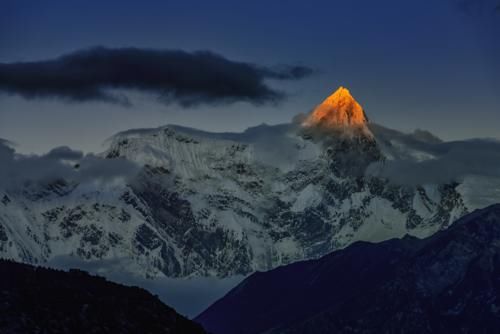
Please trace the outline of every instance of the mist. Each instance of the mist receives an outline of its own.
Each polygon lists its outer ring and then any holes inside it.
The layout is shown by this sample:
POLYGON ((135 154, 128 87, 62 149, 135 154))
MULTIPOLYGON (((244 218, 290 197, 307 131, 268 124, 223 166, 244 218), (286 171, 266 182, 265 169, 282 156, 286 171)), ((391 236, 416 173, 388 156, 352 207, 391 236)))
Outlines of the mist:
POLYGON ((129 286, 138 286, 147 290, 151 293, 158 296, 164 303, 172 307, 181 314, 192 319, 212 304, 241 282, 246 276, 234 276, 225 278, 209 277, 179 278, 169 278, 163 277, 152 279, 147 279, 130 272, 124 270, 126 262, 131 261, 127 259, 118 259, 86 261, 70 256, 59 256, 52 259, 44 265, 57 269, 68 270, 72 268, 83 270, 95 275, 103 276, 109 280, 129 286))

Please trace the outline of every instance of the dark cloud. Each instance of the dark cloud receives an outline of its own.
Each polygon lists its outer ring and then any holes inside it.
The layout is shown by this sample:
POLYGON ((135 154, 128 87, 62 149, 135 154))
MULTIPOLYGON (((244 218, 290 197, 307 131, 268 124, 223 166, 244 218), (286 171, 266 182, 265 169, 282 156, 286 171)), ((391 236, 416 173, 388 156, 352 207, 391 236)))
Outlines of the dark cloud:
POLYGON ((17 188, 21 187, 26 183, 34 182, 44 184, 63 179, 72 182, 104 182, 113 181, 117 179, 127 179, 137 174, 140 167, 130 161, 123 159, 107 159, 101 158, 92 154, 83 155, 81 151, 75 151, 67 147, 62 147, 56 148, 44 155, 27 155, 17 154, 7 141, 0 141, 0 187, 11 188, 17 188))
POLYGON ((12 146, 13 144, 13 143, 7 140, 0 138, 0 146, 4 145, 5 146, 12 146))
POLYGON ((396 159, 374 164, 369 167, 367 174, 386 178, 397 184, 415 185, 428 184, 440 184, 454 181, 461 182, 467 176, 477 176, 493 178, 500 178, 500 141, 494 140, 478 140, 472 140, 452 142, 436 144, 420 144, 418 149, 433 155, 435 158, 422 161, 416 161, 408 159, 396 159))
POLYGON ((266 83, 266 79, 285 80, 294 80, 303 78, 311 74, 312 70, 303 66, 291 66, 263 67, 248 63, 232 61, 212 52, 202 51, 190 53, 177 50, 160 50, 129 48, 112 49, 101 47, 97 47, 68 54, 52 60, 0 64, 0 91, 20 95, 26 98, 47 97, 60 98, 71 101, 82 101, 97 100, 125 104, 130 103, 125 95, 116 92, 117 89, 129 89, 155 93, 164 102, 175 102, 185 106, 207 103, 225 103, 239 101, 245 101, 257 104, 278 101, 285 97, 283 93, 272 88, 266 83))

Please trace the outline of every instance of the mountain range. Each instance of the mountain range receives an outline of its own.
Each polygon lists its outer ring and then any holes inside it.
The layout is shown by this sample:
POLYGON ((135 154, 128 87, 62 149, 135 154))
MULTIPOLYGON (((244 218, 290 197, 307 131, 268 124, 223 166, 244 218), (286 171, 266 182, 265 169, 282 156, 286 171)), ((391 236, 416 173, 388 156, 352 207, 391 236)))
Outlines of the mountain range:
MULTIPOLYGON (((298 116, 289 124, 256 126, 241 133, 213 133, 172 125, 151 129, 128 130, 110 137, 107 150, 91 159, 99 163, 112 162, 114 172, 123 162, 135 166, 136 173, 108 183, 105 178, 71 177, 82 174, 85 166, 78 158, 57 158, 50 154, 43 158, 72 170, 70 176, 58 175, 47 178, 0 185, 0 256, 25 263, 43 264, 67 255, 84 261, 119 260, 121 268, 146 278, 245 275, 301 260, 317 258, 361 240, 377 242, 407 235, 426 237, 449 227, 452 222, 470 212, 485 205, 477 196, 492 175, 481 175, 481 169, 460 178, 417 178, 421 167, 441 161, 462 144, 442 141, 425 130, 407 134, 369 122, 364 110, 346 88, 341 87, 307 115, 298 116), (417 182, 405 182, 414 175, 417 182), (399 179, 393 180, 391 175, 400 175, 399 179)), ((488 201, 499 201, 499 192, 488 196, 488 201)), ((13 162, 29 159, 11 154, 13 162)), ((440 165, 438 171, 448 171, 440 165)), ((9 144, 0 141, 4 148, 9 144)))
POLYGON ((268 271, 254 273, 195 319, 211 332, 217 334, 240 334, 275 333, 286 334, 313 333, 317 334, 336 333, 493 333, 498 331, 500 321, 500 203, 474 212, 460 219, 449 228, 424 239, 408 236, 379 243, 357 242, 342 250, 336 251, 319 259, 299 262, 268 271))

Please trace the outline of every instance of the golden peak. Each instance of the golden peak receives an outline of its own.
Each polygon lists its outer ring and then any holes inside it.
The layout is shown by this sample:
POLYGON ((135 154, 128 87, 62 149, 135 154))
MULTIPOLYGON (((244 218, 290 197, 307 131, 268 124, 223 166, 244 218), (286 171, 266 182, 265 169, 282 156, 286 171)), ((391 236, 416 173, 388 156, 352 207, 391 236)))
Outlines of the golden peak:
POLYGON ((321 104, 316 107, 303 124, 305 126, 340 127, 338 126, 360 126, 368 123, 363 109, 359 103, 353 98, 350 92, 347 88, 340 86, 334 93, 324 100, 321 104))

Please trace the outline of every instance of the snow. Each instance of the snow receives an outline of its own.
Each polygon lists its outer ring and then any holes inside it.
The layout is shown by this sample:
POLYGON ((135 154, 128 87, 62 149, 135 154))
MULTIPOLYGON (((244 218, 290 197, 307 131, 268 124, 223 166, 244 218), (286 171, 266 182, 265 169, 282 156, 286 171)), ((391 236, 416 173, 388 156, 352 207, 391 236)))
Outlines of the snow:
POLYGON ((354 232, 351 227, 346 227, 343 233, 346 235, 353 234, 354 236, 349 242, 362 241, 379 242, 393 238, 400 238, 407 234, 408 231, 405 225, 405 215, 393 208, 390 202, 384 199, 377 198, 370 202, 368 210, 370 214, 358 231, 354 232))
MULTIPOLYGON (((45 262, 61 256, 72 256, 85 261, 127 259, 127 269, 147 277, 162 277, 166 275, 189 277, 209 275, 218 276, 233 275, 228 263, 245 263, 246 259, 235 258, 240 251, 248 255, 249 267, 240 270, 266 270, 291 261, 317 256, 359 240, 376 242, 409 234, 421 237, 429 235, 443 227, 431 222, 437 213, 441 197, 438 185, 423 185, 424 194, 415 192, 409 205, 423 221, 422 225, 414 228, 407 227, 408 212, 397 206, 393 200, 373 195, 367 186, 353 191, 345 198, 335 193, 328 193, 325 185, 332 183, 341 187, 350 180, 333 175, 326 160, 323 145, 298 136, 293 125, 260 126, 241 132, 216 134, 175 126, 125 131, 111 138, 109 149, 100 155, 124 157, 143 166, 161 167, 164 174, 148 181, 160 182, 164 190, 174 193, 189 203, 195 222, 177 235, 162 221, 156 221, 151 208, 134 194, 134 190, 122 180, 104 183, 84 181, 62 197, 51 193, 37 200, 30 200, 23 191, 9 195, 12 203, 0 204, 0 225, 5 228, 9 241, 0 246, 0 256, 28 262, 45 262), (197 237, 214 236, 217 230, 224 231, 225 248, 212 249, 209 244, 198 253, 181 241, 193 234, 197 237), (145 224, 153 233, 154 240, 168 246, 173 258, 163 258, 161 244, 147 250, 136 242, 137 228, 145 224), (85 234, 96 229, 103 235, 97 244, 87 241, 85 234), (298 226, 299 221, 307 221, 310 210, 319 215, 312 226, 298 226), (312 238, 320 224, 330 226, 331 233, 312 238), (162 268, 173 268, 177 260, 180 270, 164 272, 162 268), (121 198, 127 193, 134 205, 121 198), (117 236, 117 241, 110 241, 110 235, 117 236), (129 219, 120 219, 124 211, 129 219), (69 232, 64 225, 70 223, 69 232), (330 248, 321 247, 331 244, 330 248)), ((483 206, 493 199, 500 199, 500 180, 470 176, 458 188, 467 209, 483 206)), ((396 157, 405 155, 415 160, 433 158, 406 143, 394 145, 389 153, 396 157)), ((452 219, 461 217, 464 208, 458 202, 451 212, 452 219)), ((35 187, 31 192, 44 191, 35 187)))
POLYGON ((319 204, 322 199, 322 195, 318 188, 313 185, 309 183, 304 189, 299 192, 293 205, 291 209, 294 212, 300 212, 304 210, 309 207, 313 207, 319 204))
POLYGON ((459 191, 465 200, 467 207, 472 209, 472 210, 489 206, 500 202, 500 178, 487 177, 476 175, 470 175, 465 178, 459 187, 459 191))

